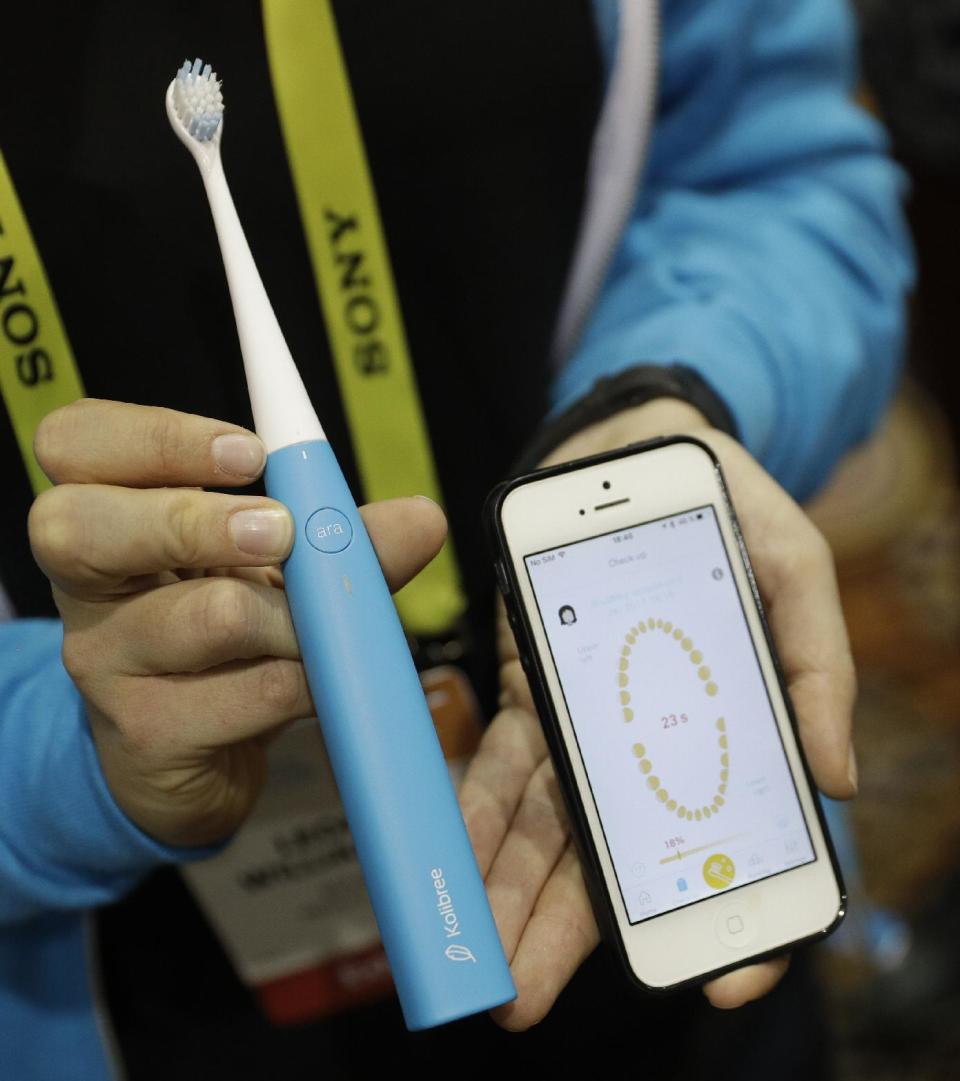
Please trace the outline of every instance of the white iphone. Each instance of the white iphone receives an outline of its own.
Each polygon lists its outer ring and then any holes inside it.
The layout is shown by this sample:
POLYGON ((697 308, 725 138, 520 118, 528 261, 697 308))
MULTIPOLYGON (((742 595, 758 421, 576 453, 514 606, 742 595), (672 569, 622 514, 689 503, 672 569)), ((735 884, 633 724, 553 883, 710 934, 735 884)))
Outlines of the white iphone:
POLYGON ((797 735, 796 726, 746 553, 718 463, 705 443, 674 436, 524 476, 498 488, 487 501, 486 520, 497 554, 497 575, 566 801, 598 923, 635 982, 650 990, 674 990, 826 935, 839 924, 846 903, 842 881, 797 735))

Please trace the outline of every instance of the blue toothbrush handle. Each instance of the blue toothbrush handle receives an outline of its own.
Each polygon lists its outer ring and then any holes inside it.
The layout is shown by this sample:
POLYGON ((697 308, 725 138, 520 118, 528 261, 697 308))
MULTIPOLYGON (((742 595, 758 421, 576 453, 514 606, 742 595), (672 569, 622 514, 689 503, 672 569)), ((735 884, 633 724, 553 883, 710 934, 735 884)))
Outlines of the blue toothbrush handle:
POLYGON ((290 508, 297 526, 294 547, 284 569, 286 593, 312 694, 408 1029, 428 1028, 511 1001, 516 993, 450 777, 400 621, 372 545, 330 445, 322 440, 288 446, 269 455, 265 475, 267 493, 290 508))

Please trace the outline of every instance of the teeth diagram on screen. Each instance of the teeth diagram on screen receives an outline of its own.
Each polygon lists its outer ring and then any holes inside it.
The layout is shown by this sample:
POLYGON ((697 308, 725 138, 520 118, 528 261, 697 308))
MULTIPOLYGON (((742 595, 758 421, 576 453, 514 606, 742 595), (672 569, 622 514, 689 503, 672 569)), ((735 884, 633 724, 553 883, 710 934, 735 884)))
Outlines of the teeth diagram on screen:
MULTIPOLYGON (((716 716, 710 731, 699 738, 715 737, 717 749, 717 780, 712 792, 708 790, 692 799, 688 783, 669 787, 669 779, 655 768, 656 752, 644 742, 634 742, 632 749, 647 788, 668 813, 688 822, 708 819, 720 813, 725 804, 730 768, 727 723, 723 716, 716 716)), ((668 648, 678 650, 694 668, 696 677, 706 698, 715 699, 719 690, 716 680, 702 653, 682 628, 674 626, 672 621, 652 616, 629 629, 624 638, 617 668, 617 683, 623 721, 631 725, 635 718, 631 688, 631 659, 635 652, 639 657, 647 647, 647 642, 663 637, 668 648)), ((664 714, 660 719, 663 731, 690 724, 688 713, 664 714)))
POLYGON ((592 801, 631 923, 744 886, 815 858, 714 508, 706 506, 524 556, 546 637, 575 737, 575 747, 589 781, 586 797, 592 801))

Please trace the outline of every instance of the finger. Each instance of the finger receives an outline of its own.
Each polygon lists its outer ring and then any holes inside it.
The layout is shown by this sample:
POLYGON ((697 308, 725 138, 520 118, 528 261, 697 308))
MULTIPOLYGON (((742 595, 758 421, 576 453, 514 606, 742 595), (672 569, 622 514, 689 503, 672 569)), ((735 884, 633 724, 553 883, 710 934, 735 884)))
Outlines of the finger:
POLYGON ((767 609, 771 630, 777 645, 807 758, 819 787, 828 795, 842 799, 856 795, 857 779, 852 740, 852 721, 856 690, 856 675, 840 601, 831 556, 825 542, 811 539, 803 555, 797 559, 792 573, 782 575, 768 599, 767 609))
POLYGON ((734 1009, 765 995, 782 979, 789 965, 789 956, 782 956, 770 961, 736 970, 704 985, 703 992, 713 1006, 722 1009, 734 1009))
POLYGON ((103 698, 105 688, 101 688, 100 709, 113 725, 127 752, 147 768, 154 762, 166 769, 182 764, 195 764, 198 756, 251 739, 267 735, 279 726, 304 717, 316 715, 302 663, 271 657, 250 661, 232 662, 200 673, 139 677, 121 677, 110 698, 103 698))
POLYGON ((428 564, 440 550, 446 537, 447 525, 445 515, 439 506, 427 497, 415 496, 386 500, 368 504, 361 508, 361 513, 391 591, 399 590, 428 564))
POLYGON ((528 681, 521 664, 515 637, 509 622, 502 598, 497 596, 496 627, 497 653, 500 660, 500 688, 499 705, 502 710, 517 707, 535 716, 537 712, 528 681))
POLYGON ((801 739, 815 779, 824 792, 836 798, 849 798, 856 793, 856 769, 851 737, 853 707, 856 695, 856 676, 840 600, 832 554, 822 535, 789 495, 740 447, 719 433, 703 436, 722 456, 777 650, 795 709, 801 739))
POLYGON ((501 663, 517 659, 519 655, 515 637, 509 622, 505 605, 502 597, 498 594, 496 600, 496 609, 495 626, 497 655, 501 663))
POLYGON ((33 554, 46 575, 70 595, 96 599, 156 584, 137 580, 176 569, 278 563, 288 554, 293 542, 293 519, 284 505, 264 498, 170 488, 142 490, 95 484, 65 484, 43 492, 33 504, 27 522, 33 554))
POLYGON ((486 876, 507 833, 531 776, 547 757, 547 749, 539 723, 534 716, 524 710, 512 709, 499 712, 486 730, 458 790, 460 805, 481 873, 486 876))
POLYGON ((276 565, 262 567, 238 567, 226 568, 222 567, 193 572, 181 572, 183 577, 224 577, 248 581, 275 589, 282 589, 284 585, 283 573, 281 567, 276 565))
POLYGON ((549 880, 542 891, 511 962, 511 971, 517 990, 517 999, 490 1012, 492 1018, 503 1027, 512 1031, 523 1031, 542 1020, 579 967, 599 942, 599 934, 586 891, 579 863, 572 845, 568 845, 549 880))
POLYGON ((60 408, 47 415, 37 429, 33 448, 40 466, 53 483, 98 483, 132 487, 196 486, 225 487, 248 484, 261 474, 267 457, 264 446, 255 434, 235 424, 163 408, 86 398, 60 408))
POLYGON ((536 708, 526 675, 518 658, 501 664, 500 673, 500 694, 498 703, 501 709, 518 708, 531 715, 536 715, 536 708))
POLYGON ((196 673, 233 661, 270 657, 300 660, 298 646, 284 590, 243 579, 219 576, 187 580, 131 596, 117 607, 108 620, 101 620, 101 605, 94 603, 78 606, 65 639, 65 661, 68 671, 96 663, 97 655, 109 654, 112 669, 127 675, 145 676, 172 673, 196 673), (86 660, 79 655, 85 648, 95 655, 86 660))
MULTIPOLYGON (((48 577, 68 595, 93 601, 157 585, 156 575, 182 568, 260 566, 278 563, 289 554, 293 541, 293 520, 284 505, 264 498, 230 495, 175 488, 141 490, 93 484, 67 484, 43 492, 31 509, 27 524, 35 558, 48 577)), ((391 589, 401 587, 432 558, 442 543, 446 526, 442 511, 430 500, 413 498, 374 504, 361 510, 391 589)))
POLYGON ((540 895, 569 839, 569 828, 552 763, 548 759, 541 763, 530 778, 516 813, 484 882, 507 958, 512 958, 540 895))

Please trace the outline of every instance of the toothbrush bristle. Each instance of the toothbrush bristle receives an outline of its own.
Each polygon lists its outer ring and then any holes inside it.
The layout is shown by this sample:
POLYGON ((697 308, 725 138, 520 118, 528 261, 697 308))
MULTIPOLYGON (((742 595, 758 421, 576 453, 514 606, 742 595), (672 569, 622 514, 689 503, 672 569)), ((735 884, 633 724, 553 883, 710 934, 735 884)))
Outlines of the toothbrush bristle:
POLYGON ((201 142, 207 142, 216 134, 224 111, 221 84, 209 63, 205 65, 198 57, 192 63, 187 59, 176 75, 173 94, 173 103, 178 117, 185 130, 194 138, 201 142))

